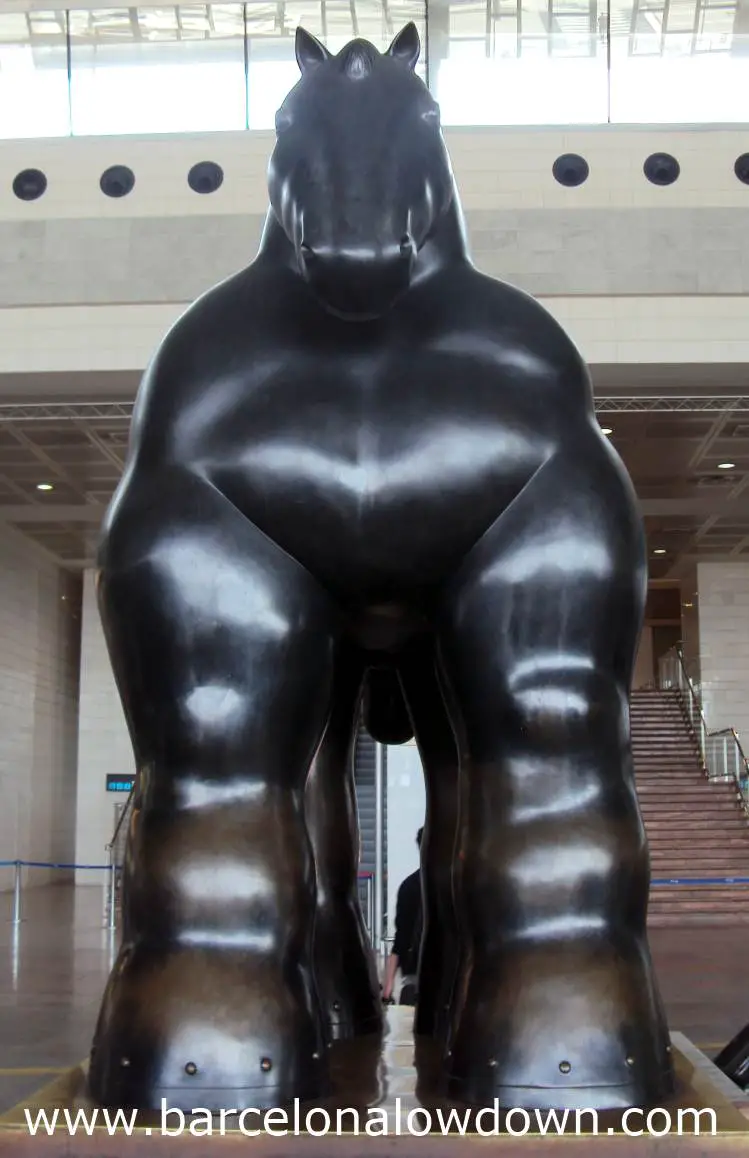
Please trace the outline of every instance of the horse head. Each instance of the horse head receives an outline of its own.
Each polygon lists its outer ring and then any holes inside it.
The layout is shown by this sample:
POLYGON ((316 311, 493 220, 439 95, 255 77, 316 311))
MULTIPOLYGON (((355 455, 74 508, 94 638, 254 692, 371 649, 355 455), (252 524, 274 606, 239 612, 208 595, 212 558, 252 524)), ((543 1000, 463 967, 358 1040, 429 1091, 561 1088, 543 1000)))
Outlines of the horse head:
POLYGON ((397 35, 385 54, 363 39, 353 40, 335 56, 303 28, 296 31, 296 56, 302 75, 275 116, 277 137, 269 168, 270 205, 293 248, 296 267, 322 305, 343 317, 370 318, 382 315, 411 284, 419 253, 453 199, 454 184, 440 125, 439 109, 426 86, 414 71, 421 47, 416 26, 410 23, 397 35))

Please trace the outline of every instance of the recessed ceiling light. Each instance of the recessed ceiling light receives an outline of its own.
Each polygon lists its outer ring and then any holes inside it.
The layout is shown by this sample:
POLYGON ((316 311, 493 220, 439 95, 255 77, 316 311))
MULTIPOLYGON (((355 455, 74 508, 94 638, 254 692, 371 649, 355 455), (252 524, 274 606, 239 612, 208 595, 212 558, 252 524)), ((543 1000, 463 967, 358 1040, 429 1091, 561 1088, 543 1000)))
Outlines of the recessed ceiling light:
POLYGON ((654 555, 662 555, 666 553, 666 549, 662 548, 655 548, 653 552, 654 555))
POLYGON ((45 483, 40 483, 36 484, 36 489, 42 491, 52 491, 54 488, 53 484, 44 482, 45 483))
POLYGON ((613 429, 609 426, 602 426, 601 429, 603 434, 606 435, 610 435, 613 433, 613 429))
POLYGON ((731 462, 723 462, 718 464, 718 469, 729 470, 727 469, 732 469, 735 467, 735 463, 731 462))

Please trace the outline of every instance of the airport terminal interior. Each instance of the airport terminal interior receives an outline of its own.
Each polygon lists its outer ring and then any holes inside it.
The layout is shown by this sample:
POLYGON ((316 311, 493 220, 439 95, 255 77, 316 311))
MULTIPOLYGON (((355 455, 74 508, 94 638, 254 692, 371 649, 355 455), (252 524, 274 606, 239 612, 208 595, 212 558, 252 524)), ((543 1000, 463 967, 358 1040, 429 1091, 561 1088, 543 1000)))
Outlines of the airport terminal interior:
MULTIPOLYGON (((649 937, 669 1024, 712 1059, 749 1021, 746 952, 749 935, 749 0, 301 0, 158 4, 0 2, 0 1116, 86 1056, 121 933, 122 870, 135 786, 135 760, 96 602, 97 544, 104 515, 124 471, 138 383, 159 342, 194 300, 254 259, 268 209, 267 169, 278 127, 276 112, 298 77, 294 33, 301 24, 333 53, 360 36, 384 52, 402 27, 413 21, 422 41, 416 70, 435 98, 462 205, 471 257, 478 270, 532 295, 569 334, 590 370, 597 423, 631 477, 647 541, 648 595, 631 689, 631 723, 636 787, 650 850, 649 937)), ((381 976, 394 940, 397 888, 420 864, 415 834, 426 819, 426 792, 418 746, 377 742, 360 722, 351 755, 360 836, 357 887, 367 939, 381 976)))

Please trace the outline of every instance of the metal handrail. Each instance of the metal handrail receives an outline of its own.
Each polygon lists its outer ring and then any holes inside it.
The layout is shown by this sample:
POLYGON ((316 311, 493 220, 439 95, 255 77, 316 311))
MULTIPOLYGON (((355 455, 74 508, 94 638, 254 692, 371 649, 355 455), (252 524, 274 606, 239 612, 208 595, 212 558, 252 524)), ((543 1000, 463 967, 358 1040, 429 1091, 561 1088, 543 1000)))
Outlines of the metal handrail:
POLYGON ((733 779, 744 811, 749 815, 749 763, 735 728, 725 728, 711 731, 708 727, 700 697, 687 671, 681 647, 676 646, 664 655, 659 662, 659 686, 664 689, 674 688, 684 698, 690 724, 698 739, 702 766, 709 779, 717 780, 733 779), (720 745, 715 741, 724 741, 720 745))
POLYGON ((131 815, 132 805, 138 782, 137 772, 123 809, 117 821, 111 840, 105 847, 107 853, 109 873, 106 904, 107 910, 107 926, 111 931, 117 928, 117 899, 118 869, 122 868, 116 864, 116 850, 118 837, 125 821, 131 815))
POLYGON ((137 782, 137 775, 134 780, 123 809, 119 817, 110 842, 105 846, 107 851, 113 850, 116 845, 117 839, 125 819, 130 813, 132 801, 136 790, 137 782))

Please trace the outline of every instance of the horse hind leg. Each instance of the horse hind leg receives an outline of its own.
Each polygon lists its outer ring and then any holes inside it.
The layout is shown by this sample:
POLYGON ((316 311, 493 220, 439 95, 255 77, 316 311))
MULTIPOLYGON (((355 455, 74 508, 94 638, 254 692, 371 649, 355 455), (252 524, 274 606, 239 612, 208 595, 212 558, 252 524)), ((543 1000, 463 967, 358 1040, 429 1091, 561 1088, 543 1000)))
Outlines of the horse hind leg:
POLYGON ((338 657, 333 687, 333 705, 321 743, 315 756, 306 786, 305 811, 315 861, 317 889, 314 941, 315 981, 330 1039, 343 1040, 377 1032, 382 1028, 382 1010, 374 953, 365 929, 360 906, 357 883, 359 838, 353 762, 363 673, 363 658, 356 650, 346 648, 338 657))
POLYGON ((424 771, 426 792, 426 814, 421 851, 423 900, 425 916, 419 968, 418 996, 414 1029, 418 1036, 435 1038, 445 1047, 449 1036, 452 1007, 462 952, 462 941, 456 898, 459 881, 460 758, 458 745, 449 714, 439 676, 433 640, 427 638, 413 646, 400 661, 399 669, 405 703, 409 712, 424 771))

